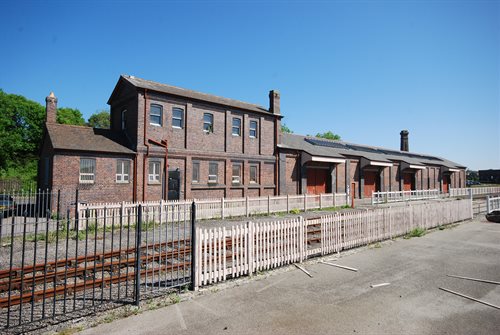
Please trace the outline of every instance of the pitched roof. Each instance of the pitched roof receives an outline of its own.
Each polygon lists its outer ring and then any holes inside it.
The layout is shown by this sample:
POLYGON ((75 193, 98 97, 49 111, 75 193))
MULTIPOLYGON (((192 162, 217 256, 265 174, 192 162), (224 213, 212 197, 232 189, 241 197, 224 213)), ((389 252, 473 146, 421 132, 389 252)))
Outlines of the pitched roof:
MULTIPOLYGON (((164 84, 135 77, 136 76, 122 75, 121 74, 119 83, 122 79, 136 87, 177 96, 203 101, 235 108, 237 108, 270 115, 274 115, 267 109, 259 105, 249 103, 213 95, 199 92, 174 86, 164 84)), ((107 104, 109 104, 115 92, 114 90, 107 104)))
POLYGON ((130 145, 124 135, 120 132, 113 131, 109 129, 101 129, 88 127, 48 123, 46 125, 48 137, 50 140, 53 148, 61 150, 82 151, 102 152, 128 154, 134 154, 135 152, 127 147, 130 145))
POLYGON ((282 136, 282 142, 278 147, 304 151, 312 155, 324 156, 328 157, 343 158, 347 156, 356 156, 363 157, 369 160, 382 162, 399 161, 414 165, 433 165, 444 166, 450 168, 465 168, 464 166, 440 157, 396 150, 377 147, 350 143, 341 141, 322 139, 293 134, 288 134, 284 133, 282 136))

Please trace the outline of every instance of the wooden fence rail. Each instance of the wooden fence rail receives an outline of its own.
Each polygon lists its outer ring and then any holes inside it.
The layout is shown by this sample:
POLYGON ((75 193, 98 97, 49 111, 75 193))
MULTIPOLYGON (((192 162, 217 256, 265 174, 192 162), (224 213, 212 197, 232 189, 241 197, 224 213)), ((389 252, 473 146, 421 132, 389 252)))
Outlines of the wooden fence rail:
POLYGON ((401 191, 379 192, 373 192, 372 197, 372 204, 377 204, 408 201, 422 200, 438 198, 442 193, 437 189, 432 189, 430 190, 421 190, 401 191))
POLYGON ((472 187, 468 188, 458 188, 450 189, 450 193, 449 191, 450 196, 465 196, 471 194, 468 192, 472 192, 472 195, 491 195, 500 194, 500 187, 472 187))
POLYGON ((301 261, 318 254, 325 255, 407 234, 416 228, 428 229, 472 218, 472 199, 463 199, 402 206, 353 211, 322 216, 318 218, 306 220, 302 217, 266 222, 249 222, 230 227, 196 228, 196 271, 195 287, 206 285, 245 275, 251 275, 257 271, 274 268, 301 261))
POLYGON ((500 197, 489 197, 488 195, 486 204, 487 208, 487 213, 489 213, 496 210, 500 210, 500 197))

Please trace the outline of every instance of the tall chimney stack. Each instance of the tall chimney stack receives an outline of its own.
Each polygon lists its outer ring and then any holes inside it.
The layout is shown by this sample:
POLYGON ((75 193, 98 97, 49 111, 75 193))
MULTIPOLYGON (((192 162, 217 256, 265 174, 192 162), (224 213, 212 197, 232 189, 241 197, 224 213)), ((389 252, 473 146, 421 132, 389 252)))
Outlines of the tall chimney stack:
POLYGON ((408 152, 409 150, 409 142, 408 138, 409 132, 408 130, 402 130, 400 133, 401 138, 400 147, 400 151, 403 151, 408 152))
POLYGON ((278 90, 271 90, 269 94, 270 104, 270 112, 274 113, 272 114, 280 115, 280 94, 278 90))
POLYGON ((46 98, 46 123, 56 123, 57 115, 57 104, 58 100, 55 96, 53 92, 51 92, 46 98))

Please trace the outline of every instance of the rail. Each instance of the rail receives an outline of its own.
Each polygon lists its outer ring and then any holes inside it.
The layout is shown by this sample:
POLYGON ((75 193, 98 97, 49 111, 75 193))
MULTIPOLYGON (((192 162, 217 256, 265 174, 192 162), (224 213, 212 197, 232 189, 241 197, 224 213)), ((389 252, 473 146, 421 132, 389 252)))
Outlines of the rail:
POLYGON ((372 195, 372 205, 378 204, 398 202, 411 201, 420 200, 433 199, 437 198, 441 195, 440 191, 436 189, 430 190, 420 190, 402 191, 380 192, 374 192, 372 195))

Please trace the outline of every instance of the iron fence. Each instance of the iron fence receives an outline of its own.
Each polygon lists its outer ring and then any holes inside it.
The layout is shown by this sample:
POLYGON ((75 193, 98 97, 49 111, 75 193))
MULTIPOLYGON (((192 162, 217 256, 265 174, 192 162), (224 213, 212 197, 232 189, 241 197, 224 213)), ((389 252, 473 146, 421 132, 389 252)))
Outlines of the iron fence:
POLYGON ((91 314, 100 309, 127 304, 139 304, 140 299, 191 284, 192 259, 191 234, 195 216, 175 214, 175 208, 138 205, 134 208, 111 212, 107 211, 100 217, 91 216, 89 211, 79 214, 75 205, 79 203, 78 190, 72 194, 45 191, 35 193, 7 195, 16 202, 12 210, 0 216, 0 330, 23 332, 84 315, 91 314))

